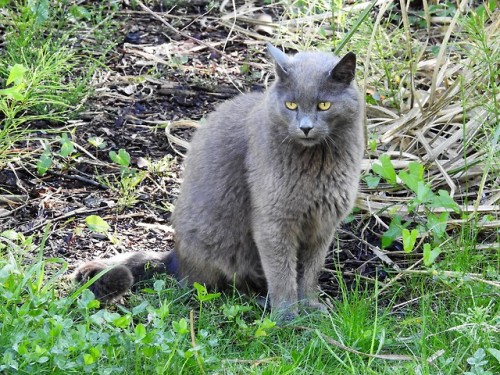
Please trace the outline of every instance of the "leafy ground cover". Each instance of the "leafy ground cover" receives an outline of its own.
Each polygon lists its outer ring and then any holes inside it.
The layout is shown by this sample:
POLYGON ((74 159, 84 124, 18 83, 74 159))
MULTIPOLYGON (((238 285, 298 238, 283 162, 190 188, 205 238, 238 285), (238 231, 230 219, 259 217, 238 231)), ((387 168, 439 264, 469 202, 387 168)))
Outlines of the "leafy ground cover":
POLYGON ((500 17, 494 3, 437 3, 310 1, 272 2, 131 2, 5 1, 0 3, 0 373, 88 373, 351 374, 491 374, 500 373, 499 326, 500 201, 499 106, 500 17), (235 292, 221 295, 197 285, 185 290, 167 277, 140 286, 122 302, 102 307, 85 287, 71 286, 66 277, 80 261, 127 251, 170 249, 173 243, 169 219, 182 174, 181 162, 193 130, 216 105, 241 91, 262 90, 273 76, 263 48, 266 40, 291 52, 312 48, 342 53, 353 50, 359 58, 358 83, 367 101, 367 149, 357 208, 340 229, 320 279, 322 299, 331 307, 328 315, 303 316, 288 325, 278 327, 254 301, 235 292))

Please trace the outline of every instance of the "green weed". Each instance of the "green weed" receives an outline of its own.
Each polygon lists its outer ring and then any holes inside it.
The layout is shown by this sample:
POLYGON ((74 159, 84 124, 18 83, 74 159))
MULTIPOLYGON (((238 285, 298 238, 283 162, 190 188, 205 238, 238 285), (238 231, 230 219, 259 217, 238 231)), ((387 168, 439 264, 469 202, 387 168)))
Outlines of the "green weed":
POLYGON ((139 193, 137 190, 138 187, 147 175, 147 171, 140 171, 131 167, 129 154, 125 149, 120 149, 118 153, 114 151, 110 151, 109 154, 110 159, 119 166, 119 176, 113 176, 111 179, 107 177, 102 177, 100 178, 104 185, 108 186, 110 189, 118 195, 117 206, 120 211, 127 207, 131 207, 138 202, 139 193))

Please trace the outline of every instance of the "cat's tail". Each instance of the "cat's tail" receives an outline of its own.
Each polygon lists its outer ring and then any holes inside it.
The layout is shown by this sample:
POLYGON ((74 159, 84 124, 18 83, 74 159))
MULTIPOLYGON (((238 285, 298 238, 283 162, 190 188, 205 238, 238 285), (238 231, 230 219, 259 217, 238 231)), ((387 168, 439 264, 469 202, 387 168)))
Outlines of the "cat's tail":
POLYGON ((119 298, 131 288, 136 283, 143 280, 149 279, 155 274, 166 273, 178 278, 178 258, 174 251, 167 252, 148 252, 126 253, 107 259, 99 259, 90 261, 82 265, 73 273, 72 277, 78 284, 83 284, 107 268, 109 270, 88 287, 100 301, 107 302, 115 300, 119 298))

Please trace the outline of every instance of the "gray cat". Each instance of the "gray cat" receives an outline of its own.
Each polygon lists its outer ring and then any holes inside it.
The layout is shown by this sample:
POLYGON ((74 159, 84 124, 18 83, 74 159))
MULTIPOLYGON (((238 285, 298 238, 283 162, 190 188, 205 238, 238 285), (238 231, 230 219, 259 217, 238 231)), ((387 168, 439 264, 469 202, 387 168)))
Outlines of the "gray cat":
POLYGON ((324 310, 317 297, 317 278, 338 224, 351 210, 357 193, 364 143, 362 123, 363 101, 354 82, 356 56, 350 52, 341 59, 327 53, 301 52, 293 56, 288 56, 268 43, 268 49, 275 62, 277 79, 265 93, 244 94, 220 105, 195 134, 187 157, 184 178, 173 216, 176 246, 174 251, 163 253, 130 253, 106 260, 95 260, 83 265, 75 273, 75 279, 82 283, 110 265, 115 266, 90 287, 101 301, 115 299, 127 291, 133 284, 158 272, 166 272, 187 283, 199 282, 210 287, 221 288, 233 285, 244 292, 268 293, 272 309, 282 318, 294 318, 300 306, 324 310))

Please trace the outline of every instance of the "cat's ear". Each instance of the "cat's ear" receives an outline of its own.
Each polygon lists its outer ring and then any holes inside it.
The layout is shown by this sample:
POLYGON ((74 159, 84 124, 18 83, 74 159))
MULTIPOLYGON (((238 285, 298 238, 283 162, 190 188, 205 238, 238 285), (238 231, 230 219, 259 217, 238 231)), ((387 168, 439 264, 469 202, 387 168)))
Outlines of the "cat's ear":
POLYGON ((356 56, 353 52, 349 52, 339 61, 335 67, 331 70, 330 75, 334 80, 347 84, 351 83, 355 76, 356 60, 356 56))
POLYGON ((278 76, 283 79, 287 78, 289 73, 288 68, 290 59, 287 55, 277 48, 272 45, 271 43, 267 43, 266 46, 269 53, 275 62, 275 69, 278 76))

